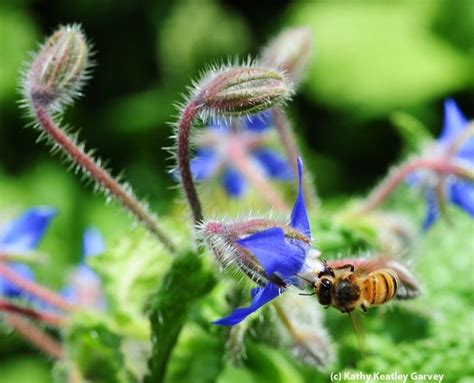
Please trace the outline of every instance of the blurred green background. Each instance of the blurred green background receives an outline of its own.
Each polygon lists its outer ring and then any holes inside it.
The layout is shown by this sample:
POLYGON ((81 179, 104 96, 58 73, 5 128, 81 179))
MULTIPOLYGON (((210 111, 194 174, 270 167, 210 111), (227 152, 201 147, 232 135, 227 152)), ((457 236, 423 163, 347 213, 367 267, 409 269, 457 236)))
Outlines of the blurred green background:
MULTIPOLYGON (((171 123, 176 117, 175 102, 180 101, 187 85, 210 63, 225 61, 229 58, 255 56, 266 42, 283 28, 290 26, 308 26, 314 33, 313 56, 306 78, 288 110, 307 157, 307 166, 313 171, 321 198, 326 199, 367 191, 401 155, 403 143, 397 131, 396 113, 406 113, 417 119, 436 136, 441 128, 443 98, 453 97, 467 116, 474 117, 474 4, 471 0, 359 1, 235 1, 184 1, 86 0, 70 1, 0 0, 0 213, 15 213, 34 204, 56 205, 60 213, 42 247, 55 256, 54 266, 37 272, 53 286, 61 286, 64 280, 64 267, 79 259, 82 230, 88 224, 98 226, 108 238, 114 238, 132 223, 117 207, 104 207, 102 197, 91 195, 90 188, 65 169, 56 156, 52 157, 44 144, 36 144, 38 131, 23 128, 28 121, 18 106, 19 70, 30 52, 60 24, 79 22, 94 45, 96 66, 91 79, 84 90, 85 96, 68 109, 63 121, 80 130, 80 136, 89 148, 95 148, 117 174, 121 170, 140 196, 145 196, 160 214, 167 213, 177 193, 168 172, 173 163, 161 148, 170 146, 171 123)), ((24 382, 19 375, 28 369, 37 369, 38 381, 48 381, 48 374, 41 380, 46 362, 35 357, 29 348, 14 338, 2 336, 0 343, 0 377, 13 376, 9 381, 24 382)))

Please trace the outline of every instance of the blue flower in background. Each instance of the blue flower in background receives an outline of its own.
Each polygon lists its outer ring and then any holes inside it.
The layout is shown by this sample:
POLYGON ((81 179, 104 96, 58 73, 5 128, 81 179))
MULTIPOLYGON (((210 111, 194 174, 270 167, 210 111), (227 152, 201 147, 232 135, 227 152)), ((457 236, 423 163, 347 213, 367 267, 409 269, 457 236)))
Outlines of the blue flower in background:
POLYGON ((280 154, 266 147, 266 134, 273 124, 271 113, 267 111, 255 115, 234 120, 230 125, 224 120, 218 120, 208 126, 208 128, 197 140, 198 148, 194 157, 191 161, 190 167, 195 180, 200 181, 215 178, 219 179, 227 194, 232 197, 242 197, 247 189, 247 182, 244 176, 238 169, 236 162, 243 156, 248 156, 252 165, 266 177, 283 181, 291 181, 294 177, 293 171, 287 160, 280 154))
MULTIPOLYGON (((438 155, 444 156, 448 155, 447 151, 468 126, 468 121, 452 99, 447 99, 444 104, 444 122, 442 131, 437 141, 437 147, 438 155)), ((452 176, 446 178, 444 186, 444 194, 449 201, 463 210, 471 216, 474 216, 474 183, 452 176)), ((423 230, 429 229, 436 220, 439 214, 439 203, 434 185, 426 189, 426 198, 428 207, 428 211, 423 224, 423 230)), ((453 155, 455 159, 461 161, 468 166, 474 166, 474 136, 471 136, 458 147, 453 155)), ((415 175, 413 183, 418 183, 420 177, 415 175)))
POLYGON ((82 252, 83 258, 79 266, 76 267, 70 276, 68 285, 62 289, 61 295, 72 303, 84 307, 101 309, 105 307, 105 300, 101 281, 99 277, 86 263, 86 258, 96 256, 105 252, 106 248, 104 240, 99 230, 90 226, 85 231, 83 237, 82 252))
MULTIPOLYGON (((41 206, 29 209, 16 219, 9 222, 0 229, 0 253, 9 254, 19 254, 33 250, 37 247, 52 219, 57 213, 55 209, 49 207, 41 206)), ((22 292, 19 288, 0 276, 0 296, 15 298, 22 296, 22 292)), ((11 262, 8 266, 18 274, 30 280, 34 280, 34 275, 29 266, 19 263, 11 262)))
POLYGON ((4 227, 0 228, 0 251, 6 253, 18 253, 30 251, 37 247, 47 228, 51 220, 56 214, 56 210, 49 207, 42 206, 29 209, 16 219, 7 223, 4 227))
POLYGON ((298 158, 299 191, 291 215, 290 223, 285 230, 280 227, 272 227, 255 233, 236 241, 237 245, 250 252, 257 260, 263 268, 269 280, 264 287, 258 287, 251 290, 252 303, 247 307, 237 308, 228 316, 212 323, 219 325, 231 326, 240 322, 252 313, 281 294, 288 285, 299 285, 296 273, 323 271, 318 269, 319 263, 315 265, 310 263, 309 255, 310 249, 311 233, 302 188, 302 162, 298 158))

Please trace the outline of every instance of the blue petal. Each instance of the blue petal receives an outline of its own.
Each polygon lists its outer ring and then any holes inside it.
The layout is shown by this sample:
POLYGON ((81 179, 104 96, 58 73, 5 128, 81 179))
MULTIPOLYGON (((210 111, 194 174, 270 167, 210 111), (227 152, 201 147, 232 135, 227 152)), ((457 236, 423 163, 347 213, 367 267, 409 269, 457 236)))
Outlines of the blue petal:
POLYGON ((82 253, 84 257, 95 256, 104 253, 106 249, 105 242, 100 232, 97 228, 92 227, 88 227, 84 232, 83 239, 83 244, 82 253))
POLYGON ((297 197, 291 214, 291 218, 290 225, 301 232, 310 239, 311 237, 311 232, 308 218, 305 203, 303 190, 302 185, 303 169, 303 165, 302 161, 300 157, 298 157, 297 162, 298 168, 299 188, 297 197))
POLYGON ((251 131, 256 133, 260 133, 272 127, 273 123, 272 115, 270 111, 265 111, 248 117, 244 117, 243 123, 246 130, 251 131))
POLYGON ((264 148, 260 148, 253 151, 252 154, 259 162, 263 167, 267 175, 270 177, 278 179, 285 181, 290 181, 294 179, 294 174, 293 170, 288 162, 284 157, 272 150, 264 148))
POLYGON ((439 214, 438 204, 436 198, 436 194, 434 190, 430 189, 427 193, 426 197, 428 210, 422 226, 424 231, 427 231, 432 225, 436 220, 439 214))
POLYGON ((260 287, 253 289, 251 293, 252 297, 252 301, 249 306, 235 309, 231 314, 224 318, 214 321, 213 324, 225 326, 231 326, 235 325, 239 323, 249 315, 257 310, 261 307, 281 294, 280 289, 276 285, 272 283, 268 283, 264 288, 260 287))
POLYGON ((50 221, 56 214, 56 210, 49 207, 42 206, 29 209, 14 221, 9 222, 6 226, 0 233, 0 248, 4 251, 18 252, 32 250, 38 245, 47 228, 50 221))
POLYGON ((207 179, 213 176, 219 164, 217 153, 211 149, 205 149, 203 148, 196 151, 195 157, 191 160, 190 165, 191 172, 193 175, 194 179, 198 181, 207 179))
POLYGON ((236 242, 251 252, 262 266, 268 276, 276 273, 284 279, 290 278, 300 271, 304 263, 308 246, 300 241, 294 240, 291 242, 285 238, 283 229, 276 227, 258 232, 236 242))
POLYGON ((439 138, 440 142, 447 144, 467 126, 468 122, 465 117, 457 106, 454 100, 450 99, 446 99, 444 103, 444 122, 443 129, 439 138))
MULTIPOLYGON (((17 298, 24 295, 22 290, 16 285, 12 283, 0 276, 0 296, 11 298, 17 298)), ((34 276, 33 272, 29 266, 23 264, 17 263, 10 263, 9 266, 14 272, 20 275, 28 280, 32 281, 34 280, 34 276)))
POLYGON ((472 216, 474 216, 474 183, 468 181, 458 180, 453 183, 450 189, 450 199, 452 203, 458 206, 472 216))
POLYGON ((221 181, 228 195, 232 197, 241 197, 245 192, 247 188, 247 184, 245 179, 236 169, 232 168, 227 168, 222 177, 221 181))

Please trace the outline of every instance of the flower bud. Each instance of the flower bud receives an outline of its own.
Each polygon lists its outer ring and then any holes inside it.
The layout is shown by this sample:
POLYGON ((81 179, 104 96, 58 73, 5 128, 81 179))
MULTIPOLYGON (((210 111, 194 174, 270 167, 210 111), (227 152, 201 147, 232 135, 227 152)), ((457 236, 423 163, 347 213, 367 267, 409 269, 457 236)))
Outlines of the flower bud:
POLYGON ((259 67, 251 65, 247 66, 233 67, 224 68, 218 71, 211 71, 209 75, 199 84, 196 96, 196 100, 203 108, 204 113, 210 115, 238 116, 248 114, 254 114, 275 106, 283 102, 289 98, 293 92, 291 84, 282 72, 276 69, 269 67, 259 67))
POLYGON ((262 53, 262 58, 264 62, 282 69, 287 72, 293 82, 298 82, 301 78, 309 60, 311 52, 311 32, 306 28, 290 28, 285 30, 272 40, 262 53))
POLYGON ((57 112, 62 106, 71 102, 75 96, 79 95, 79 90, 86 76, 87 69, 90 64, 89 60, 90 52, 83 33, 78 25, 61 26, 53 35, 48 38, 34 58, 26 73, 23 88, 24 94, 33 107, 43 106, 57 112))

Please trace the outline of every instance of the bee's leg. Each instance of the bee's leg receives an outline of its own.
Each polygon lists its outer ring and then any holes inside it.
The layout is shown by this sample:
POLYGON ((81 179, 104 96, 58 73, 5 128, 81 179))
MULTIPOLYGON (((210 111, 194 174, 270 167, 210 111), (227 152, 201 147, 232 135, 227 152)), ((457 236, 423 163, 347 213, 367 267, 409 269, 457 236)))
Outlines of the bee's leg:
POLYGON ((368 310, 367 306, 365 304, 361 304, 360 307, 363 312, 367 312, 368 310))

